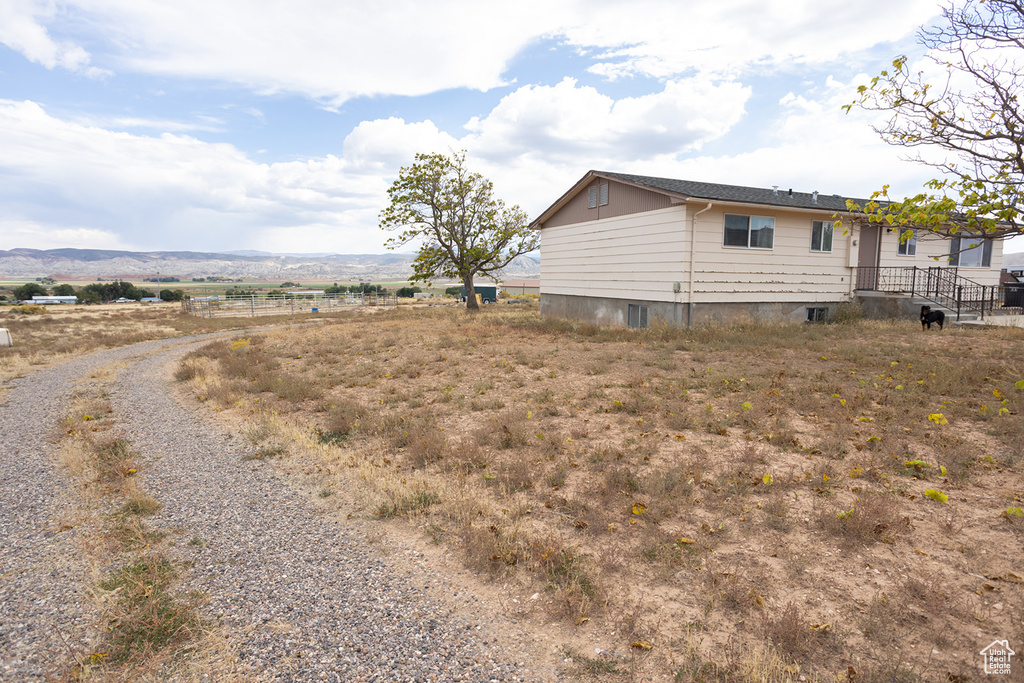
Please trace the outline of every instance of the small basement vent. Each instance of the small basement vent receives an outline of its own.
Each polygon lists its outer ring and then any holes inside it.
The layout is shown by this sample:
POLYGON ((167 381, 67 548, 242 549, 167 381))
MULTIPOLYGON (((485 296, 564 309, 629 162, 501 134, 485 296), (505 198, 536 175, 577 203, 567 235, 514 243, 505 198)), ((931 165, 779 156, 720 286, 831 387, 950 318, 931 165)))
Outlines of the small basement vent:
POLYGON ((808 307, 806 310, 806 322, 821 323, 826 322, 828 317, 828 307, 808 307))
POLYGON ((648 328, 648 305, 628 304, 628 326, 631 328, 648 328))

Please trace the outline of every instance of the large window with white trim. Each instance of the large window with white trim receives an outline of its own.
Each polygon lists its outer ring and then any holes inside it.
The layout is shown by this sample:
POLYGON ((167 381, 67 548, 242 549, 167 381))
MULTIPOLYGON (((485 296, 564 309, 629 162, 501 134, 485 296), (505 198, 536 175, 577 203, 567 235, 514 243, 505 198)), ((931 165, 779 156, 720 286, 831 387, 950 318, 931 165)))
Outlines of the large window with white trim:
POLYGON ((971 268, 986 268, 991 267, 991 261, 992 241, 969 237, 962 238, 958 237, 952 239, 949 262, 952 266, 971 268))
POLYGON ((831 221, 812 221, 811 244, 810 251, 825 252, 831 252, 832 248, 834 223, 831 221))
POLYGON ((726 214, 724 221, 724 247, 734 247, 764 249, 772 249, 774 236, 774 218, 770 217, 735 215, 726 214))

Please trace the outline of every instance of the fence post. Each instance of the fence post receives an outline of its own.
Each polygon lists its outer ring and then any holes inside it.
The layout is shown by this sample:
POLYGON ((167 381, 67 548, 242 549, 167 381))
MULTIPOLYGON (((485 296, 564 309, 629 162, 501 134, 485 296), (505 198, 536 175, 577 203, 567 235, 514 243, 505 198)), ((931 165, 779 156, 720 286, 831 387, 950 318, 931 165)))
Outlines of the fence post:
POLYGON ((957 323, 960 321, 961 309, 962 291, 963 285, 957 285, 956 288, 957 319, 957 323))

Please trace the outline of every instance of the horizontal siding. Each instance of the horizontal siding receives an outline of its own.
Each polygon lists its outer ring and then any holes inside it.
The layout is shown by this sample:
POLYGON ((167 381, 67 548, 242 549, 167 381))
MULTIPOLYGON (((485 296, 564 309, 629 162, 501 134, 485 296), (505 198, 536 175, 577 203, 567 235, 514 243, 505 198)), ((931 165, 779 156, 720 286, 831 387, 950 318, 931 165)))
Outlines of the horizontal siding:
MULTIPOLYGON (((690 283, 689 266, 690 236, 683 206, 662 210, 542 230, 542 291, 555 294, 684 302, 689 300, 690 283), (682 292, 672 293, 672 284, 679 282, 682 292)), ((840 231, 834 234, 832 252, 816 252, 811 249, 812 220, 831 220, 831 215, 780 211, 774 212, 752 211, 745 215, 774 215, 775 221, 774 246, 769 250, 725 247, 723 243, 725 213, 744 215, 741 210, 714 207, 698 216, 692 284, 692 300, 697 303, 836 302, 851 296, 858 248, 853 243, 856 233, 845 235, 840 231)), ((944 265, 949 243, 943 240, 921 239, 915 259, 896 256, 896 233, 882 233, 881 266, 944 265), (930 256, 943 256, 937 263, 930 256)), ((1001 245, 997 244, 993 251, 993 269, 961 269, 961 275, 987 285, 997 282, 1001 245)))
POLYGON ((832 252, 811 251, 812 220, 831 221, 831 214, 824 212, 817 216, 807 213, 727 210, 714 207, 698 218, 695 252, 693 299, 697 303, 760 301, 840 301, 850 294, 852 272, 848 265, 850 238, 839 231, 833 234, 832 252), (724 220, 726 215, 774 216, 775 226, 772 249, 754 249, 724 246, 724 220))
POLYGON ((595 179, 574 196, 565 205, 543 224, 542 228, 555 227, 599 220, 632 214, 653 211, 666 208, 671 204, 669 198, 662 194, 609 180, 595 179), (589 198, 588 191, 590 186, 599 186, 603 183, 609 184, 608 205, 590 208, 588 204, 589 198))
POLYGON ((960 269, 963 276, 985 285, 999 285, 1000 273, 1002 266, 1003 241, 1000 240, 993 243, 991 266, 984 274, 971 269, 960 269))
MULTIPOLYGON (((881 245, 879 263, 880 267, 909 267, 916 266, 920 268, 939 267, 949 267, 948 256, 950 249, 950 240, 938 236, 924 235, 918 239, 915 256, 898 255, 899 234, 896 230, 889 234, 883 229, 881 233, 881 245)), ((958 268, 958 274, 962 277, 982 285, 998 285, 1001 267, 1003 242, 997 241, 993 243, 991 268, 958 268)))
POLYGON ((677 269, 681 259, 685 257, 688 252, 678 249, 659 249, 655 252, 652 248, 658 248, 658 243, 649 245, 633 245, 623 246, 615 250, 616 254, 610 254, 603 250, 593 249, 587 253, 582 250, 580 254, 573 256, 551 256, 545 252, 543 259, 550 259, 549 263, 567 267, 599 266, 612 268, 630 263, 650 264, 653 268, 658 262, 673 263, 673 269, 677 269), (657 255, 657 261, 651 262, 652 253, 657 255))
POLYGON ((784 303, 792 302, 825 303, 836 303, 850 300, 851 296, 848 289, 829 291, 818 288, 808 288, 804 290, 787 290, 781 291, 771 290, 760 292, 755 291, 734 293, 726 292, 716 292, 712 293, 694 292, 693 301, 699 304, 726 303, 735 303, 742 304, 775 302, 784 303))
POLYGON ((541 231, 541 289, 543 293, 622 298, 639 298, 655 301, 674 301, 672 285, 684 279, 688 250, 684 206, 663 209, 565 226, 544 227, 541 231))
POLYGON ((717 272, 703 273, 697 271, 702 288, 709 292, 718 287, 725 291, 735 291, 739 287, 747 288, 751 286, 769 288, 773 288, 779 285, 801 284, 806 285, 812 285, 833 278, 838 282, 846 274, 822 274, 810 275, 806 273, 767 272, 738 274, 717 272))
POLYGON ((552 248, 555 254, 559 245, 566 245, 570 247, 570 253, 584 252, 609 248, 616 248, 632 244, 678 244, 683 247, 679 237, 682 230, 681 221, 667 220, 663 219, 644 226, 640 230, 630 218, 612 219, 556 228, 544 228, 541 233, 543 248, 552 248))
MULTIPOLYGON (((828 211, 817 215, 801 212, 725 209, 714 206, 697 218, 691 298, 695 303, 834 302, 846 299, 852 292, 858 247, 852 244, 857 234, 834 233, 832 252, 811 251, 812 220, 832 220, 828 211), (769 250, 724 247, 724 214, 775 216, 774 246, 769 250)), ((704 208, 678 206, 563 225, 546 224, 541 231, 542 249, 541 272, 543 293, 669 302, 690 300, 690 235, 686 212, 704 208), (673 293, 673 283, 680 283, 681 293, 673 293)), ((890 267, 947 265, 948 241, 931 237, 919 239, 917 257, 897 256, 898 234, 882 231, 880 265, 890 267)), ((1001 243, 994 244, 992 269, 960 269, 960 275, 982 284, 997 284, 1002 251, 1001 243)), ((642 206, 634 202, 630 210, 642 206)))

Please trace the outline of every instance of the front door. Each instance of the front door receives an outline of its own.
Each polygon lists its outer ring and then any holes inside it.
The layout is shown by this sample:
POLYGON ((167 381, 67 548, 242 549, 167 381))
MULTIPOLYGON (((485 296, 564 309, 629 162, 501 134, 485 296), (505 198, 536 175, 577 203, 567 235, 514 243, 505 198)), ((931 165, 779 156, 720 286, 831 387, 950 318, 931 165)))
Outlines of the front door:
POLYGON ((858 260, 858 269, 856 289, 875 290, 877 285, 881 235, 881 227, 861 224, 860 229, 858 260))

